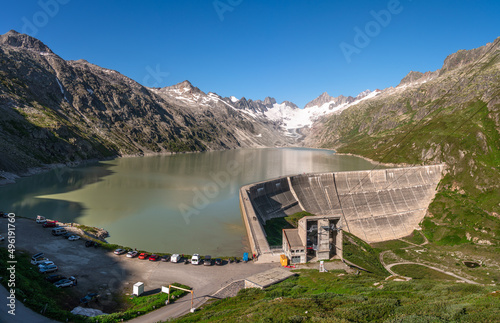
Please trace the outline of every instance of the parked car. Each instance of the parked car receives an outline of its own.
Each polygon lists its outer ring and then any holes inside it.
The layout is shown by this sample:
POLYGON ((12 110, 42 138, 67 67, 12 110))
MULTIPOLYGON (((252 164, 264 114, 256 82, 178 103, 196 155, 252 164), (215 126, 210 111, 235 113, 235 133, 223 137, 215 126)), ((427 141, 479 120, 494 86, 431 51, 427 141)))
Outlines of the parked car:
POLYGON ((148 258, 149 255, 146 253, 140 253, 138 257, 140 259, 144 259, 148 258))
POLYGON ((125 253, 128 252, 124 249, 119 248, 119 249, 114 250, 114 254, 116 255, 120 255, 125 253))
POLYGON ((93 300, 97 300, 97 299, 99 295, 96 293, 88 293, 87 295, 80 299, 80 303, 87 304, 91 302, 93 300))
POLYGON ((55 287, 60 288, 66 287, 70 287, 74 286, 74 281, 73 281, 69 279, 64 279, 60 280, 55 283, 54 284, 55 287))
POLYGON ((42 252, 42 256, 40 257, 32 257, 31 264, 36 265, 37 265, 49 260, 49 259, 44 257, 42 252))
POLYGON ((137 256, 138 254, 138 252, 136 251, 131 251, 127 253, 126 257, 133 258, 137 256))
POLYGON ((171 258, 170 256, 170 261, 174 263, 176 263, 180 262, 181 258, 182 257, 178 254, 172 254, 171 258))
POLYGON ((4 241, 5 239, 0 233, 0 241, 4 241))
POLYGON ((56 228, 52 228, 52 235, 56 236, 60 236, 68 232, 67 231, 65 228, 59 227, 54 227, 56 228))
POLYGON ((37 215, 36 222, 37 223, 42 224, 47 222, 46 218, 43 216, 37 215))
POLYGON ((71 241, 75 241, 80 239, 80 236, 76 235, 73 235, 69 237, 68 240, 71 241))
POLYGON ((65 232, 67 233, 62 234, 62 238, 63 237, 67 239, 73 235, 74 235, 74 234, 70 232, 65 232))
POLYGON ((57 226, 57 222, 55 221, 47 221, 41 225, 45 228, 51 227, 55 227, 57 226))
POLYGON ((58 268, 56 265, 52 264, 53 265, 44 266, 39 268, 39 272, 42 273, 46 274, 48 273, 55 272, 59 269, 58 268))
POLYGON ((219 266, 223 265, 223 260, 221 258, 217 258, 215 261, 215 265, 219 266))
POLYGON ((157 261, 159 258, 159 256, 155 254, 153 254, 149 257, 149 261, 157 261))
POLYGON ((49 281, 50 283, 54 283, 59 281, 63 279, 65 279, 67 278, 59 274, 52 274, 54 275, 50 275, 46 277, 45 276, 45 280, 49 281))
POLYGON ((167 262, 170 261, 170 257, 169 255, 165 255, 161 257, 161 261, 163 262, 167 262))
POLYGON ((194 254, 191 259, 191 264, 196 265, 198 265, 200 261, 200 255, 198 254, 194 254))
POLYGON ((35 265, 36 264, 40 262, 42 262, 38 260, 43 259, 42 261, 47 260, 49 259, 45 259, 44 254, 43 252, 39 252, 41 253, 34 254, 31 259, 31 264, 35 265))
POLYGON ((208 255, 204 257, 204 261, 203 262, 204 266, 211 266, 212 264, 212 259, 210 255, 208 255))
POLYGON ((94 241, 88 240, 85 243, 85 247, 90 247, 95 246, 93 247, 97 248, 99 247, 99 243, 94 241))
POLYGON ((49 260, 46 260, 38 264, 38 266, 39 268, 51 265, 54 265, 54 262, 49 260))

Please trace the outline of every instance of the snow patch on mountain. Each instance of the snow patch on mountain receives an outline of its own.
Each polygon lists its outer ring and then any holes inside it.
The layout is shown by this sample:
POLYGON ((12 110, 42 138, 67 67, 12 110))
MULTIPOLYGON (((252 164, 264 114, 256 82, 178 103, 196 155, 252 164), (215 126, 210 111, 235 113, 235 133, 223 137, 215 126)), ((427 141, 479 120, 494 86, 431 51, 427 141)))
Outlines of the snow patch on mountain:
POLYGON ((282 123, 282 127, 287 130, 309 127, 319 118, 328 114, 339 113, 347 108, 360 102, 374 97, 380 93, 380 91, 372 91, 366 90, 354 98, 349 99, 341 96, 342 97, 335 98, 327 96, 326 92, 319 97, 323 100, 316 100, 310 102, 317 102, 321 105, 312 105, 308 104, 305 108, 301 109, 292 107, 285 102, 278 104, 274 104, 272 108, 265 112, 264 111, 265 116, 271 120, 282 123), (329 102, 325 102, 324 98, 328 98, 329 102))

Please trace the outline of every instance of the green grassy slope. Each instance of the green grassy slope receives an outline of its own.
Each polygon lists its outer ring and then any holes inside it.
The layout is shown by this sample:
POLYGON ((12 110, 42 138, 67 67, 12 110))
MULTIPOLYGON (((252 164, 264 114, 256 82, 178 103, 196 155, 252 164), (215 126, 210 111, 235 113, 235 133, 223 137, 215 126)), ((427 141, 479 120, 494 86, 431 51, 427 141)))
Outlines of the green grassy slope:
POLYGON ((458 285, 447 282, 422 279, 406 282, 385 281, 379 276, 370 274, 352 275, 343 275, 337 271, 321 273, 315 270, 299 270, 298 276, 264 290, 252 289, 243 290, 235 297, 211 302, 203 306, 202 310, 181 318, 176 322, 493 322, 500 317, 500 298, 492 293, 495 288, 469 285, 458 285))

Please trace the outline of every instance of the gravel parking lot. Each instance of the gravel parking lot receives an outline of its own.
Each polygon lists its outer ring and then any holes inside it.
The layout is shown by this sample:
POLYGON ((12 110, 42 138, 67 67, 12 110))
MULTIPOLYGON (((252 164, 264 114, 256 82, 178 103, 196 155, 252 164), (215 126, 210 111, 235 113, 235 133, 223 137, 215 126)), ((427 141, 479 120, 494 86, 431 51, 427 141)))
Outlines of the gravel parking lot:
MULTIPOLYGON (((153 293, 159 291, 161 287, 176 282, 193 287, 199 305, 202 300, 202 296, 209 296, 227 284, 235 280, 239 280, 277 266, 280 264, 231 263, 220 266, 209 266, 164 262, 159 261, 153 262, 136 258, 127 258, 124 254, 119 256, 101 248, 85 248, 85 240, 70 241, 60 236, 52 236, 50 228, 44 228, 33 220, 16 218, 16 250, 26 250, 30 254, 42 252, 59 267, 58 273, 64 276, 75 276, 78 281, 78 285, 69 289, 70 294, 75 297, 67 302, 69 307, 78 306, 78 300, 90 292, 99 292, 101 301, 97 304, 92 304, 92 307, 100 309, 107 313, 119 310, 119 299, 124 295, 132 293, 133 284, 140 281, 145 283, 145 293, 153 293)), ((5 231, 6 219, 0 219, 1 231, 5 231)), ((188 305, 186 312, 190 309, 188 305)))

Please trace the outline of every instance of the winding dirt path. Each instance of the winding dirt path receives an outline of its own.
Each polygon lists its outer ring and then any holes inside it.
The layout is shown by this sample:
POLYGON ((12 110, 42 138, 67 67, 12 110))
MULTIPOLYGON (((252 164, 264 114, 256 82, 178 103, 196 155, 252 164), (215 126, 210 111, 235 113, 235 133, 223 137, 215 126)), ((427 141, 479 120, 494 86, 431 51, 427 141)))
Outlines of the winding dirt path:
MULTIPOLYGON (((422 263, 416 262, 412 262, 408 261, 395 263, 387 265, 384 261, 384 255, 388 252, 393 250, 387 250, 379 253, 379 259, 384 268, 392 275, 388 277, 387 276, 386 281, 389 277, 396 276, 400 277, 408 281, 413 278, 396 274, 395 272, 390 269, 394 266, 401 265, 420 265, 437 271, 448 275, 454 277, 467 283, 481 285, 481 284, 463 277, 457 275, 451 272, 443 270, 433 266, 422 263)), ((426 241, 421 244, 415 244, 402 239, 397 239, 402 241, 411 245, 411 246, 401 249, 407 249, 415 247, 421 247, 429 243, 429 242, 425 235, 419 232, 426 241)))

